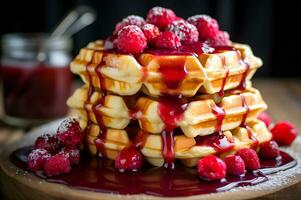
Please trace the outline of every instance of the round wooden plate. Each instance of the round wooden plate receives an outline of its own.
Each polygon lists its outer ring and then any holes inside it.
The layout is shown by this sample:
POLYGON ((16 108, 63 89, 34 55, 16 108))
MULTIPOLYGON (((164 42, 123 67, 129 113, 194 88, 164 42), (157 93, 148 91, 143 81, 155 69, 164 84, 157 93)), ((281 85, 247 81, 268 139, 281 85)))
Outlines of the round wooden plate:
MULTIPOLYGON (((56 121, 37 128, 29 133, 17 142, 5 147, 0 157, 0 164, 1 168, 0 175, 0 185, 3 193, 7 200, 13 199, 26 200, 32 199, 33 200, 52 200, 56 199, 69 200, 79 199, 83 200, 116 199, 167 199, 176 199, 172 198, 157 197, 143 194, 139 195, 123 195, 103 193, 87 191, 72 188, 61 184, 49 183, 39 178, 32 174, 18 168, 11 163, 8 156, 16 149, 20 147, 33 144, 36 137, 46 132, 54 132, 61 121, 56 121)), ((199 195, 187 197, 180 197, 184 200, 207 200, 246 199, 258 197, 272 193, 295 184, 301 180, 301 166, 300 162, 301 154, 301 137, 299 136, 292 146, 284 150, 288 152, 297 159, 298 165, 291 169, 271 175, 268 175, 269 179, 268 181, 255 186, 239 187, 226 192, 215 193, 204 195, 199 195)))

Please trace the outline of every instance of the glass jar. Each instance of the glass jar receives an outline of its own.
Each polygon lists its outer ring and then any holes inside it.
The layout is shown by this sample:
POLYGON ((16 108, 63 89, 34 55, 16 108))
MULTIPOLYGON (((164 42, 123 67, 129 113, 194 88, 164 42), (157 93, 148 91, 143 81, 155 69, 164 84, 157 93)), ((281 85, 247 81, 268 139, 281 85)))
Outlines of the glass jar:
POLYGON ((14 33, 5 35, 2 38, 1 78, 1 82, 3 110, 2 120, 12 125, 23 126, 36 124, 62 117, 67 113, 66 101, 70 93, 72 81, 72 76, 68 66, 71 58, 72 42, 70 38, 50 38, 46 35, 41 33, 31 34, 14 33))

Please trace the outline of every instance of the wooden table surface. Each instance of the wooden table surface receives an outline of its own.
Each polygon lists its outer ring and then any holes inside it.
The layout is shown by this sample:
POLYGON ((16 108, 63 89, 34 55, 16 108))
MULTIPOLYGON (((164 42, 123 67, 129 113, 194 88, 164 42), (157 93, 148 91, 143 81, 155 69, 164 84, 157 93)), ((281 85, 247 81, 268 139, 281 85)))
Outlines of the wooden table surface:
MULTIPOLYGON (((253 82, 253 86, 260 90, 263 97, 269 107, 268 110, 269 113, 275 121, 286 120, 292 123, 300 130, 299 134, 301 134, 301 78, 297 79, 255 79, 253 82)), ((300 183, 288 188, 280 191, 270 195, 259 198, 260 200, 289 199, 300 199, 301 195, 301 183, 300 183)), ((0 123, 0 151, 3 144, 12 142, 19 139, 26 132, 21 129, 16 129, 9 127, 5 126, 0 123)), ((0 200, 2 196, 0 191, 0 200)))

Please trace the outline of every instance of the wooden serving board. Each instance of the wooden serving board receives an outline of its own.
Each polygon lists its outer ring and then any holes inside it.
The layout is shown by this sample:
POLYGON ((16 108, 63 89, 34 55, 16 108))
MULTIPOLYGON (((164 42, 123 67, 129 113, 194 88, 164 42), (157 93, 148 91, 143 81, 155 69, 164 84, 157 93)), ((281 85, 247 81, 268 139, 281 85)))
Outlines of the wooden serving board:
MULTIPOLYGON (((5 147, 0 157, 0 164, 1 168, 0 175, 0 185, 3 193, 7 200, 19 199, 20 200, 52 200, 56 199, 69 200, 79 199, 83 200, 116 199, 165 199, 175 199, 173 198, 167 198, 144 195, 120 195, 96 192, 86 191, 72 188, 61 184, 49 183, 28 172, 19 169, 10 162, 9 155, 15 150, 20 147, 33 144, 35 138, 45 132, 51 132, 57 128, 59 121, 56 121, 37 128, 29 133, 20 140, 5 147)), ((301 181, 301 164, 299 161, 297 166, 289 170, 268 176, 270 180, 255 186, 243 187, 236 188, 230 191, 205 195, 200 195, 180 198, 184 200, 219 200, 232 199, 230 200, 239 199, 247 199, 259 197, 270 194, 293 185, 300 181, 301 181)), ((300 135, 293 145, 286 150, 292 152, 294 157, 300 157, 301 151, 301 139, 300 135)))

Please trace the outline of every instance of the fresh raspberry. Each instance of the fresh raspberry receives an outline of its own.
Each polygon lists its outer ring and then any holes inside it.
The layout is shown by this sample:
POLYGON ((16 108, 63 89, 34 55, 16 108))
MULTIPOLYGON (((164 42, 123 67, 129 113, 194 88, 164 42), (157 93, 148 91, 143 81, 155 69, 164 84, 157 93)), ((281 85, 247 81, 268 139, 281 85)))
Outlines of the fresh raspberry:
POLYGON ((220 159, 217 156, 211 155, 204 157, 198 161, 198 173, 201 179, 208 180, 208 181, 213 180, 219 180, 225 178, 226 174, 226 166, 225 162, 220 159))
POLYGON ((57 154, 62 155, 69 159, 70 163, 73 164, 78 164, 80 161, 80 151, 79 149, 71 148, 64 148, 57 154))
POLYGON ((243 160, 240 156, 234 155, 230 155, 224 158, 224 162, 226 163, 227 169, 227 174, 236 175, 241 175, 245 173, 245 164, 243 160))
POLYGON ((219 25, 217 21, 213 18, 207 15, 194 15, 196 16, 189 17, 187 20, 187 21, 195 26, 196 26, 197 29, 199 33, 199 37, 204 40, 212 38, 214 38, 217 34, 219 30, 219 25))
POLYGON ((272 122, 272 120, 270 116, 267 112, 261 112, 258 116, 257 118, 265 123, 268 128, 272 122))
POLYGON ((156 41, 156 46, 161 48, 172 49, 176 49, 181 46, 180 38, 175 34, 169 31, 164 31, 166 32, 162 32, 158 37, 156 41))
POLYGON ((166 8, 160 7, 152 7, 154 8, 150 9, 147 15, 147 22, 155 25, 161 29, 161 30, 165 30, 166 27, 172 22, 178 19, 175 13, 171 10, 166 8))
POLYGON ((149 44, 153 44, 156 38, 160 35, 160 31, 159 31, 158 27, 154 26, 156 25, 150 24, 146 24, 141 27, 143 28, 141 28, 145 36, 146 37, 149 44))
POLYGON ((117 43, 117 45, 118 49, 128 53, 132 53, 134 54, 143 52, 147 45, 147 40, 144 34, 141 29, 137 26, 133 25, 129 25, 124 27, 118 32, 117 43))
POLYGON ((115 161, 115 168, 116 168, 121 171, 129 170, 133 171, 137 171, 138 170, 142 167, 143 161, 143 157, 140 151, 135 147, 126 147, 128 148, 124 148, 118 155, 115 161))
POLYGON ((64 144, 65 147, 77 147, 81 144, 83 136, 83 133, 78 121, 74 119, 70 118, 68 118, 61 123, 57 130, 57 137, 62 144, 64 144))
POLYGON ((47 150, 43 149, 35 149, 28 155, 27 162, 28 168, 32 171, 36 172, 34 171, 42 170, 44 166, 45 161, 51 157, 51 155, 47 150))
POLYGON ((298 134, 298 132, 296 128, 291 123, 284 121, 283 122, 279 122, 275 124, 275 125, 271 130, 273 137, 273 138, 279 145, 283 145, 286 146, 291 145, 296 138, 298 134))
POLYGON ((246 169, 249 170, 256 170, 260 168, 260 162, 257 153, 253 149, 247 148, 242 148, 244 149, 240 149, 235 155, 237 155, 241 157, 244 161, 246 169))
POLYGON ((130 25, 135 25, 139 27, 141 27, 146 23, 144 19, 142 17, 135 15, 130 15, 125 18, 123 18, 121 22, 117 23, 117 25, 115 27, 115 31, 117 34, 119 30, 120 31, 123 27, 130 25))
POLYGON ((260 147, 260 152, 259 152, 261 157, 266 158, 275 158, 279 156, 280 154, 279 146, 278 145, 275 141, 268 141, 263 143, 262 143, 260 147))
POLYGON ((214 38, 206 40, 206 44, 207 43, 212 46, 226 46, 231 45, 230 39, 229 38, 229 34, 227 32, 223 31, 219 31, 214 38))
POLYGON ((57 137, 56 136, 52 136, 48 134, 45 134, 37 138, 34 145, 34 149, 44 149, 48 151, 48 152, 52 154, 56 154, 59 150, 61 147, 60 143, 57 137))
POLYGON ((199 34, 197 28, 193 25, 183 20, 177 20, 168 25, 167 30, 172 32, 174 33, 180 38, 181 42, 188 43, 192 43, 197 42, 199 38, 199 34))
POLYGON ((47 160, 46 161, 44 165, 44 170, 47 176, 49 177, 57 175, 64 173, 68 173, 71 169, 70 163, 69 159, 68 159, 62 155, 58 155, 58 154, 53 156, 47 160))

